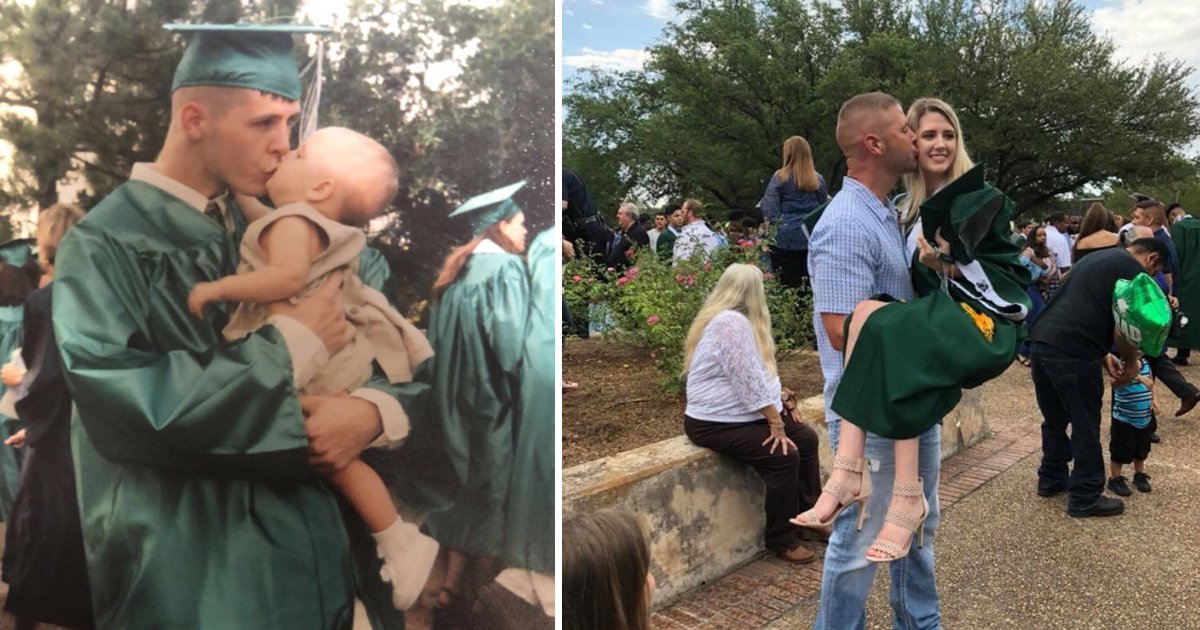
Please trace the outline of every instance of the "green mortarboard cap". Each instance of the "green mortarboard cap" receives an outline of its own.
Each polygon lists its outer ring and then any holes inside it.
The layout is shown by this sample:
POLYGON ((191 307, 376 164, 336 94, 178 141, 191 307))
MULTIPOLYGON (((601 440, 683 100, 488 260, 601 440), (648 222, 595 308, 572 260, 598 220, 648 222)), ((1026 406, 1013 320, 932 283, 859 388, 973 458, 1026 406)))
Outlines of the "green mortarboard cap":
POLYGON ((310 25, 204 24, 167 24, 166 30, 190 33, 189 42, 175 72, 172 90, 187 86, 217 86, 253 89, 274 94, 293 101, 300 100, 300 81, 293 51, 292 35, 298 33, 329 33, 329 29, 310 25))
POLYGON ((999 191, 985 183, 982 164, 977 164, 957 178, 950 182, 921 204, 920 211, 924 236, 931 246, 936 246, 935 234, 940 227, 942 237, 950 243, 952 257, 956 262, 969 263, 975 259, 976 249, 984 237, 991 229, 995 216, 1004 208, 1005 196, 999 191))
POLYGON ((0 262, 17 267, 24 265, 33 254, 34 249, 36 246, 36 240, 31 238, 18 238, 6 242, 0 245, 0 262))
POLYGON ((511 218, 523 210, 510 197, 527 184, 525 180, 471 198, 454 210, 448 217, 470 215, 474 234, 478 235, 494 223, 511 218))

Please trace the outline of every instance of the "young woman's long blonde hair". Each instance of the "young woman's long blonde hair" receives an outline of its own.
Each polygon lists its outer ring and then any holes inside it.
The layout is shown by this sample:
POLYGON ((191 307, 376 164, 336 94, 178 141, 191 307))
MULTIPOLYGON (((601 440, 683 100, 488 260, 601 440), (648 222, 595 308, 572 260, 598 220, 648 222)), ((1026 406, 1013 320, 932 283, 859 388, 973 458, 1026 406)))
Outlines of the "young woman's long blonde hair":
MULTIPOLYGON (((969 156, 958 117, 954 110, 950 105, 938 98, 927 97, 916 100, 908 109, 907 118, 909 127, 916 133, 919 128, 919 122, 925 115, 932 112, 940 114, 948 120, 956 135, 956 152, 947 174, 946 182, 954 180, 975 165, 969 156)), ((935 191, 926 190, 925 181, 921 173, 917 171, 903 176, 903 181, 907 194, 899 208, 905 218, 905 223, 912 223, 916 219, 921 204, 935 191)))
POLYGON ((770 314, 767 306, 762 271, 753 265, 739 263, 728 266, 690 326, 686 339, 683 372, 686 376, 696 348, 707 325, 714 316, 727 310, 734 310, 748 317, 762 362, 771 375, 776 375, 775 346, 772 336, 770 314))
POLYGON ((800 136, 793 136, 784 141, 782 152, 782 167, 776 171, 776 176, 783 182, 792 181, 799 191, 817 191, 820 184, 814 165, 811 149, 806 140, 800 136))

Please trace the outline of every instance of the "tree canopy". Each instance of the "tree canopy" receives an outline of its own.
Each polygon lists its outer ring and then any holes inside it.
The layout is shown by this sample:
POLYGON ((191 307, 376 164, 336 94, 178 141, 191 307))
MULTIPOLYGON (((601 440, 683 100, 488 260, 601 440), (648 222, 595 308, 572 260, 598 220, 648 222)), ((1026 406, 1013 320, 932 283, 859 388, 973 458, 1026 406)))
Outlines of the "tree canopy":
MULTIPOLYGON (((516 198, 526 210, 532 235, 554 223, 554 12, 552 4, 537 0, 509 0, 487 8, 437 0, 351 0, 326 42, 325 78, 319 116, 320 124, 347 126, 376 139, 391 151, 401 168, 400 192, 390 211, 391 225, 373 242, 391 261, 398 303, 406 308, 423 300, 448 249, 471 238, 467 224, 445 218, 465 198, 523 179, 530 183, 516 198)), ((0 0, 0 64, 17 61, 21 79, 0 87, 0 138, 14 145, 14 176, 0 182, 0 207, 35 204, 42 209, 58 201, 58 185, 68 173, 80 171, 92 193, 80 200, 87 209, 126 179, 134 162, 154 160, 168 129, 170 80, 183 49, 182 40, 161 28, 165 23, 253 21, 302 13, 299 0, 150 0, 134 3, 118 0, 0 0)), ((298 62, 305 63, 312 52, 298 45, 298 62)))
POLYGON ((1020 214, 1087 187, 1105 187, 1117 179, 1129 181, 1195 176, 1178 157, 1200 133, 1200 102, 1186 82, 1194 70, 1180 61, 1159 57, 1138 65, 1119 61, 1112 41, 1093 32, 1085 9, 1070 0, 846 0, 839 6, 820 0, 682 0, 676 3, 682 17, 652 47, 644 70, 609 73, 588 71, 565 94, 564 164, 584 175, 597 205, 610 213, 622 199, 650 201, 666 196, 696 196, 733 211, 755 207, 772 172, 779 167, 782 142, 793 134, 809 139, 817 167, 836 190, 846 166, 834 142, 837 110, 850 95, 873 90, 887 91, 905 103, 923 96, 937 96, 956 107, 972 157, 985 164, 988 178, 1013 199, 1020 214))

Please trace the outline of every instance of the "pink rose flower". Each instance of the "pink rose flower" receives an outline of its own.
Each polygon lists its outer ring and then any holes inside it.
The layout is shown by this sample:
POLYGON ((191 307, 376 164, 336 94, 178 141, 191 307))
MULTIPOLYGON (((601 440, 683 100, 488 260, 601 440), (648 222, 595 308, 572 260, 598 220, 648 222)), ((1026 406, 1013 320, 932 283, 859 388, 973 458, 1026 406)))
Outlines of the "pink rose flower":
POLYGON ((622 286, 628 282, 629 281, 628 277, 624 276, 622 276, 617 279, 616 284, 618 286, 622 286))
POLYGON ((774 275, 769 272, 767 272, 762 275, 764 275, 764 279, 769 281, 774 279, 774 275))
POLYGON ((577 274, 572 276, 572 282, 575 284, 581 283, 582 279, 580 275, 577 274))
POLYGON ((650 315, 646 321, 648 325, 654 325, 660 321, 660 317, 657 315, 650 315))

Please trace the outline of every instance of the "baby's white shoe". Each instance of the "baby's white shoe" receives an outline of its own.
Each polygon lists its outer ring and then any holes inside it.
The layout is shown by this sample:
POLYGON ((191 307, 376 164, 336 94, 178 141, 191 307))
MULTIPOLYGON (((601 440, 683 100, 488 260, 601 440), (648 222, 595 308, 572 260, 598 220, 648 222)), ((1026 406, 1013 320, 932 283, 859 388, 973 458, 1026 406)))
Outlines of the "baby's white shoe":
POLYGON ((377 542, 377 554, 384 561, 380 571, 381 580, 392 584, 392 600, 394 607, 400 610, 406 610, 412 607, 422 593, 438 554, 439 544, 433 539, 421 533, 417 526, 398 519, 386 529, 373 535, 377 542))

